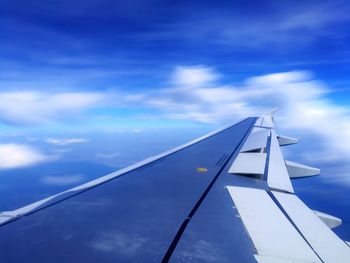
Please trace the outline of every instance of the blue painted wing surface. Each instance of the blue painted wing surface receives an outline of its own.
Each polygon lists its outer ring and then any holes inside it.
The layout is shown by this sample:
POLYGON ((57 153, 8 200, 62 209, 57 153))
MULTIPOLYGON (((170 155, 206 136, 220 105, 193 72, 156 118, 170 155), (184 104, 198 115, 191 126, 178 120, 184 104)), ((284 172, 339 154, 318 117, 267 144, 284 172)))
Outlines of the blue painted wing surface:
POLYGON ((295 195, 291 179, 302 178, 319 174, 319 169, 285 160, 279 147, 296 143, 296 139, 279 135, 275 131, 273 117, 271 113, 258 118, 250 118, 184 146, 117 172, 16 210, 0 213, 0 262, 248 262, 268 263, 273 262, 310 262, 345 263, 350 262, 350 247, 336 235, 331 229, 342 223, 340 219, 309 208, 295 195))
POLYGON ((285 263, 298 262, 312 262, 343 263, 350 262, 350 249, 347 243, 340 239, 331 229, 342 223, 340 219, 332 216, 314 211, 308 207, 296 196, 290 179, 313 176, 320 174, 320 169, 284 160, 280 146, 296 143, 296 139, 276 135, 272 114, 267 114, 258 119, 238 155, 230 160, 194 215, 183 232, 171 257, 171 262, 255 262, 262 263, 281 262, 285 263))
MULTIPOLYGON (((184 222, 188 222, 188 218, 193 216, 213 185, 229 162, 234 159, 255 123, 256 118, 250 118, 184 148, 129 171, 117 177, 112 177, 93 185, 64 193, 20 210, 1 214, 2 224, 0 228, 0 262, 157 262, 170 259, 178 242, 177 238, 184 222)), ((243 230, 243 224, 237 221, 230 227, 240 234, 233 241, 244 238, 241 245, 242 253, 236 255, 236 258, 253 259, 251 251, 252 244, 243 230)))

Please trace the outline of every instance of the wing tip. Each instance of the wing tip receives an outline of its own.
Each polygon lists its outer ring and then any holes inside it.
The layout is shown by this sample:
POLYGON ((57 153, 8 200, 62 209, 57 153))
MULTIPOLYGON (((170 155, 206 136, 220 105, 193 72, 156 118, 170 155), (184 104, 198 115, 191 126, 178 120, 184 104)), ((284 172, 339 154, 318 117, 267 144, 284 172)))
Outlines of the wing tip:
POLYGON ((273 117, 275 113, 279 110, 279 107, 276 107, 271 110, 263 114, 263 116, 268 116, 273 117))

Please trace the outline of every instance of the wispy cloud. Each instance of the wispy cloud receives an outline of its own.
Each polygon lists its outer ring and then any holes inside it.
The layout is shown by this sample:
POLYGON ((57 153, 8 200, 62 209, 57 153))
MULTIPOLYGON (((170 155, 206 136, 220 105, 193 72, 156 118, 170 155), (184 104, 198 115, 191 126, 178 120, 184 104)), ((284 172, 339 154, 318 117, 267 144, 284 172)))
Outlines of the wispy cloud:
POLYGON ((121 255, 129 257, 133 256, 136 252, 138 250, 145 244, 147 240, 141 236, 133 235, 127 235, 122 232, 103 232, 98 235, 91 243, 92 248, 98 251, 113 253, 117 253, 121 255))
POLYGON ((96 157, 104 159, 112 159, 120 156, 120 153, 118 152, 114 152, 116 153, 98 153, 97 152, 96 157))
POLYGON ((103 95, 99 93, 89 92, 71 92, 49 93, 34 91, 27 91, 21 92, 17 91, 13 92, 9 91, 0 93, 0 119, 4 122, 19 124, 38 124, 56 121, 56 120, 69 119, 73 116, 77 116, 81 112, 90 108, 95 105, 103 99, 103 95))
POLYGON ((336 38, 340 39, 348 35, 336 26, 341 25, 349 21, 349 17, 347 14, 346 3, 342 1, 319 1, 316 6, 314 3, 292 3, 286 2, 271 2, 265 6, 260 6, 261 12, 255 13, 238 9, 240 13, 230 12, 215 9, 201 13, 200 11, 195 17, 192 13, 183 16, 180 20, 173 23, 159 25, 148 32, 139 34, 138 39, 141 41, 173 41, 177 40, 186 41, 190 43, 197 43, 216 44, 223 47, 239 48, 245 50, 259 49, 260 50, 273 47, 276 53, 276 48, 292 50, 308 44, 313 44, 313 41, 321 39, 332 39, 336 38))
POLYGON ((48 138, 44 141, 47 143, 62 146, 71 145, 69 144, 83 143, 91 141, 89 139, 81 138, 48 138))
POLYGON ((30 166, 44 162, 53 160, 56 158, 53 156, 45 155, 38 150, 34 148, 27 145, 19 144, 0 144, 0 169, 8 169, 25 167, 30 166))
POLYGON ((219 78, 219 76, 217 72, 211 68, 207 67, 205 67, 198 65, 200 66, 182 67, 183 66, 176 67, 172 75, 172 80, 175 85, 183 85, 188 86, 199 87, 203 85, 209 85, 214 82, 219 78))
POLYGON ((45 184, 59 186, 71 185, 77 183, 81 182, 84 180, 85 176, 80 174, 73 174, 69 175, 51 175, 45 176, 40 180, 45 184))
MULTIPOLYGON (((237 84, 226 83, 220 78, 223 74, 211 66, 196 65, 194 66, 178 66, 169 75, 168 87, 160 89, 150 88, 145 92, 126 92, 118 89, 112 92, 44 94, 37 92, 13 93, 0 93, 0 109, 3 110, 0 116, 12 122, 33 122, 61 118, 61 113, 72 116, 75 110, 80 111, 88 108, 95 109, 108 109, 111 116, 117 116, 119 111, 112 113, 117 109, 134 109, 137 104, 138 110, 127 116, 118 116, 122 118, 136 118, 141 114, 147 117, 146 112, 151 111, 149 118, 176 119, 209 123, 224 123, 243 118, 247 116, 258 115, 279 105, 281 110, 277 116, 279 126, 284 130, 295 132, 308 132, 320 138, 319 144, 327 151, 327 155, 322 153, 323 158, 334 159, 341 157, 346 158, 350 156, 349 150, 350 132, 350 112, 346 107, 336 104, 328 99, 328 95, 332 90, 324 83, 313 76, 309 71, 292 71, 251 77, 237 84), (8 107, 12 104, 19 107, 8 107)), ((61 145, 87 142, 85 138, 49 138, 45 141, 52 144, 61 145)), ((94 114, 90 112, 86 116, 90 116, 94 114)), ((113 125, 109 128, 113 131, 113 125)))
POLYGON ((310 72, 300 71, 293 71, 252 77, 237 85, 222 85, 217 77, 215 80, 212 76, 221 76, 214 69, 207 67, 194 66, 194 70, 188 67, 175 69, 175 74, 171 75, 172 83, 176 83, 170 88, 164 89, 144 98, 138 103, 144 107, 156 108, 165 114, 166 118, 184 119, 210 123, 223 123, 253 115, 256 116, 278 105, 281 109, 277 116, 278 126, 284 130, 295 132, 308 132, 322 139, 319 142, 327 152, 325 156, 329 159, 342 157, 349 158, 350 154, 348 150, 350 146, 350 113, 348 109, 329 100, 328 96, 331 91, 325 84, 314 78, 310 72), (190 76, 189 79, 195 79, 208 80, 208 82, 200 81, 201 85, 197 86, 182 81, 182 76, 190 76), (174 76, 179 76, 179 81, 174 80, 174 76))
POLYGON ((206 262, 229 262, 230 260, 219 252, 222 252, 217 248, 216 244, 212 244, 204 240, 198 240, 192 245, 190 247, 183 251, 180 250, 179 253, 182 256, 187 259, 193 259, 193 258, 199 261, 206 262))

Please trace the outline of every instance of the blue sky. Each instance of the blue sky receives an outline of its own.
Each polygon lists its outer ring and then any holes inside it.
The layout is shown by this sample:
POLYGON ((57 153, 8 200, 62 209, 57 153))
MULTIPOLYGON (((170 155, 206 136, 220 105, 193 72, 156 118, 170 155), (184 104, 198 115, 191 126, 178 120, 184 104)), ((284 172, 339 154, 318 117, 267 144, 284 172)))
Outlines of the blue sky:
MULTIPOLYGON (((105 122, 106 118, 116 118, 131 126, 136 124, 148 127, 152 115, 156 117, 152 125, 162 126, 171 122, 183 125, 198 119, 180 117, 189 110, 182 107, 174 112, 167 109, 165 103, 167 96, 163 91, 177 87, 188 87, 190 83, 184 83, 175 79, 187 70, 187 74, 200 75, 197 87, 242 86, 252 77, 284 72, 299 71, 306 72, 329 89, 326 98, 342 106, 348 106, 349 82, 348 76, 349 66, 349 21, 347 1, 309 1, 305 2, 285 1, 255 1, 242 3, 229 1, 177 1, 173 2, 157 1, 89 1, 75 1, 4 1, 1 10, 1 38, 0 49, 1 61, 0 86, 3 103, 0 118, 5 125, 13 124, 25 126, 49 124, 63 129, 69 121, 90 127, 109 126, 111 122, 105 122), (8 112, 9 104, 22 101, 26 103, 20 113, 8 112), (59 102, 61 95, 67 103, 59 102), (47 105, 40 100, 47 101, 52 107, 47 105), (149 102, 151 97, 159 100, 149 102)), ((257 114, 271 105, 255 108, 247 106, 249 113, 257 114)), ((228 118, 219 117, 211 123, 224 123, 228 118)), ((175 100, 180 104, 188 99, 182 95, 175 100)), ((251 100, 242 103, 252 104, 251 100)))
MULTIPOLYGON (((4 174, 2 181, 18 183, 21 173, 29 174, 34 188, 36 168, 45 167, 46 179, 40 180, 54 186, 51 193, 122 167, 205 133, 226 123, 262 113, 279 105, 281 109, 276 118, 278 128, 282 133, 302 139, 300 145, 286 149, 285 155, 295 160, 322 167, 326 174, 315 181, 319 187, 310 194, 304 183, 297 183, 301 192, 316 206, 321 202, 317 197, 323 193, 335 193, 340 186, 345 197, 350 185, 350 151, 350 77, 350 21, 348 1, 132 1, 40 1, 2 0, 0 10, 0 116, 1 138, 0 151, 5 156, 20 154, 17 160, 0 159, 0 167, 4 174), (94 176, 86 170, 76 172, 73 164, 60 171, 62 162, 70 162, 96 164, 94 176), (131 150, 129 145, 144 148, 141 152, 131 150)), ((343 208, 334 212, 343 213, 350 210, 350 203, 344 200, 343 208)), ((10 190, 2 186, 3 195, 10 190)), ((25 200, 40 198, 36 194, 25 200)), ((42 187, 43 195, 50 192, 42 187)), ((325 209, 332 210, 330 203, 325 209)))
POLYGON ((1 22, 2 88, 10 89, 23 88, 46 90, 100 90, 117 89, 138 90, 162 88, 167 84, 168 76, 176 66, 204 65, 214 67, 223 74, 223 81, 230 83, 238 83, 248 77, 292 70, 311 70, 316 76, 335 88, 347 88, 349 83, 345 76, 349 67, 348 1, 309 1, 305 2, 285 1, 250 1, 245 3, 228 1, 173 1, 133 1, 129 4, 124 1, 50 1, 50 3, 39 1, 16 1, 4 1, 1 10, 1 22))

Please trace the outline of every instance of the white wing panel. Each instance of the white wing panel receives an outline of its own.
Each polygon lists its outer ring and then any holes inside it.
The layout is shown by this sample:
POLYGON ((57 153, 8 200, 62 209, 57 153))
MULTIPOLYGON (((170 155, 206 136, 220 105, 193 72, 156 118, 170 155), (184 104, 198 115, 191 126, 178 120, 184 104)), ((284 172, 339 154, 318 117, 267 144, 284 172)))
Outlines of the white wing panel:
POLYGON ((268 175, 267 180, 269 187, 284 190, 290 192, 294 192, 285 163, 282 153, 280 149, 278 140, 277 139, 275 131, 272 128, 271 133, 271 138, 270 153, 269 160, 268 175))
POLYGON ((233 200, 245 226, 259 254, 260 262, 296 262, 300 261, 307 262, 321 262, 318 258, 292 225, 269 196, 265 190, 252 188, 248 188, 232 186, 228 186, 227 188, 233 200), (266 260, 270 258, 270 261, 266 260))
POLYGON ((304 177, 315 176, 320 174, 320 169, 294 162, 290 161, 285 161, 290 178, 297 178, 304 177))
POLYGON ((278 137, 279 145, 282 146, 294 144, 298 143, 298 139, 290 137, 279 135, 280 136, 276 136, 278 137))
POLYGON ((334 228, 341 225, 342 224, 342 220, 341 219, 325 213, 313 210, 314 213, 330 228, 334 228))
POLYGON ((267 143, 267 139, 270 131, 267 129, 263 129, 255 130, 258 128, 255 128, 246 141, 243 146, 241 150, 241 152, 244 152, 258 149, 263 148, 265 148, 267 143))
POLYGON ((229 173, 242 174, 254 174, 263 175, 264 173, 265 166, 266 160, 266 153, 239 153, 229 170, 229 173))
POLYGON ((291 259, 283 258, 284 259, 269 256, 265 256, 255 255, 255 257, 258 263, 311 263, 311 261, 299 260, 295 259, 291 259))
POLYGON ((311 210, 295 195, 277 192, 273 192, 274 195, 290 217, 316 252, 324 262, 331 263, 350 263, 350 248, 340 239, 336 235, 328 226, 319 219, 315 213, 311 210))

